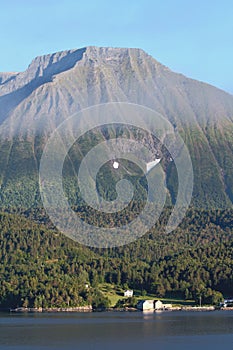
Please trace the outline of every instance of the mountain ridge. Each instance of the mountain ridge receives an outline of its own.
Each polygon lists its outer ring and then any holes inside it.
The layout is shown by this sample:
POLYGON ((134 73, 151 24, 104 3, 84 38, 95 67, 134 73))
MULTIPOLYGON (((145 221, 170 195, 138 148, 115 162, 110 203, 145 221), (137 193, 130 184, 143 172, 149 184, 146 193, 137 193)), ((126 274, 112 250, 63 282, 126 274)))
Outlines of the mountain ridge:
MULTIPOLYGON (((83 60, 83 57, 90 60, 94 58, 97 60, 97 58, 101 58, 103 60, 105 54, 107 56, 105 63, 111 61, 117 60, 116 53, 125 52, 137 52, 152 60, 157 63, 157 65, 168 71, 180 76, 186 78, 191 81, 200 83, 218 90, 224 92, 224 94, 233 95, 223 89, 214 86, 206 82, 191 78, 179 72, 172 71, 171 69, 153 58, 153 56, 149 55, 143 50, 139 48, 132 48, 108 47, 86 46, 88 47, 79 48, 75 49, 65 50, 48 54, 36 56, 31 62, 28 66, 26 70, 18 72, 0 72, 0 86, 4 85, 16 77, 16 81, 20 76, 20 82, 24 79, 26 74, 33 78, 43 75, 42 72, 47 68, 52 65, 60 63, 64 60, 72 64, 66 68, 64 66, 61 72, 54 71, 53 74, 57 75, 63 71, 73 68, 79 61, 83 60), (109 53, 115 54, 113 55, 115 56, 109 57, 109 53), (36 71, 36 75, 35 73, 33 77, 33 71, 36 71), (97 52, 94 54, 95 50, 97 52)), ((28 78, 23 82, 28 81, 28 78)), ((20 85, 15 88, 21 87, 20 85)), ((2 94, 3 89, 0 93, 2 94)))
MULTIPOLYGON (((186 122, 188 116, 192 116, 192 120, 197 117, 193 114, 198 114, 198 109, 203 112, 204 106, 209 105, 211 110, 206 116, 202 113, 201 119, 212 117, 216 114, 215 120, 224 116, 232 121, 233 96, 210 85, 188 78, 181 74, 175 73, 155 60, 141 49, 122 49, 89 47, 81 49, 62 51, 58 53, 36 57, 26 71, 18 74, 0 86, 0 94, 1 120, 6 120, 8 116, 16 114, 19 108, 21 115, 21 121, 28 111, 28 97, 31 99, 47 93, 46 84, 50 84, 51 90, 48 94, 53 104, 53 118, 60 106, 56 101, 60 98, 64 98, 62 102, 67 108, 67 113, 71 114, 91 105, 113 101, 131 102, 141 104, 158 111, 167 117, 173 124, 177 124, 178 120, 173 120, 177 117, 173 114, 179 114, 180 118, 184 115, 182 122, 186 122), (178 111, 168 107, 175 98, 178 111), (201 94, 196 92, 201 89, 201 94), (221 114, 217 111, 221 109, 221 114)), ((37 114, 40 119, 38 111, 29 111, 33 115, 37 114)), ((52 111, 45 109, 44 114, 52 111)), ((3 137, 3 133, 0 125, 0 132, 3 137)), ((29 127, 27 121, 25 127, 29 127)), ((19 129, 15 128, 17 133, 19 129)))
MULTIPOLYGON (((87 107, 103 103, 114 102, 127 102, 146 106, 162 114, 178 131, 186 143, 193 161, 195 180, 194 198, 201 203, 209 202, 216 203, 225 202, 224 207, 228 207, 233 201, 233 179, 232 175, 233 161, 233 127, 233 96, 208 84, 188 78, 181 74, 175 73, 168 68, 140 49, 118 48, 100 48, 92 46, 86 48, 69 50, 37 57, 31 63, 26 71, 15 75, 0 73, 0 139, 2 146, 2 167, 0 176, 2 187, 2 191, 9 195, 9 179, 14 178, 14 182, 18 183, 20 175, 27 169, 29 174, 38 171, 38 166, 43 148, 46 141, 53 130, 71 115, 87 107), (21 162, 25 168, 15 175, 12 166, 21 162)), ((170 191, 175 192, 173 181, 173 169, 168 180, 170 191)))

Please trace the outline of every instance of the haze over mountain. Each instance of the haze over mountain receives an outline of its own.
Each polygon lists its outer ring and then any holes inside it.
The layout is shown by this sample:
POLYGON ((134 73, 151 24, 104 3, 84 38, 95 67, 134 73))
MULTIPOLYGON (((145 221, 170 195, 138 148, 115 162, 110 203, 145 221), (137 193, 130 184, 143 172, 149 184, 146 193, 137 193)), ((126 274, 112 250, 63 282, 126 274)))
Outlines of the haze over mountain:
MULTIPOLYGON (((194 182, 193 205, 202 207, 227 208, 233 204, 233 96, 221 90, 207 84, 190 79, 181 74, 174 73, 140 49, 87 47, 82 49, 65 51, 35 58, 24 73, 0 73, 0 140, 1 144, 0 153, 1 205, 6 206, 13 202, 24 206, 35 203, 38 193, 37 183, 39 162, 44 145, 50 133, 64 120, 74 113, 84 108, 101 103, 112 102, 129 102, 143 105, 161 113, 176 128, 187 144, 193 162, 194 174, 194 182)), ((165 163, 163 165, 171 200, 175 197, 176 187, 174 182, 175 172, 174 165, 165 163)))

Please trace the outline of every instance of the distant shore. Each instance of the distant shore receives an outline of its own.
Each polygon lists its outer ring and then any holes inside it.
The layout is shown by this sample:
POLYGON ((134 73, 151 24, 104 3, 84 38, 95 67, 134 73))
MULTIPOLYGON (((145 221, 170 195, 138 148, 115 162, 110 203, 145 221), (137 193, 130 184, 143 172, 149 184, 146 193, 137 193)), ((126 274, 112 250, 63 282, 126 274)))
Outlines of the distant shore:
POLYGON ((105 308, 107 309, 101 308, 93 309, 91 305, 87 306, 75 307, 69 307, 57 308, 58 307, 51 308, 25 308, 21 307, 8 310, 0 310, 1 311, 6 311, 14 313, 51 313, 68 312, 66 313, 77 312, 146 312, 151 313, 156 312, 189 311, 197 311, 201 312, 208 311, 213 311, 217 310, 222 311, 232 311, 233 307, 222 308, 218 308, 213 306, 181 306, 174 307, 167 309, 156 310, 152 309, 148 310, 143 310, 143 311, 133 307, 117 308, 105 308))
POLYGON ((92 312, 93 310, 92 306, 90 305, 88 306, 73 307, 69 307, 57 308, 58 307, 50 308, 41 308, 43 307, 35 308, 27 308, 21 307, 8 310, 11 312, 20 313, 33 313, 52 312, 92 312))

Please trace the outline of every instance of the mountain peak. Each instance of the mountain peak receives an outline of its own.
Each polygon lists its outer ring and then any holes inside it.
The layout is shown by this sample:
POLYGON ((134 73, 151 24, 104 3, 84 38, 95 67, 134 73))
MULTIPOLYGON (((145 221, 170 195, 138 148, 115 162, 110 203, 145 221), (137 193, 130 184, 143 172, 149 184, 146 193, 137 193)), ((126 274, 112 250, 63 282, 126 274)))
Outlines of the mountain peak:
POLYGON ((26 85, 39 78, 43 78, 45 82, 47 82, 52 79, 52 76, 73 68, 77 62, 81 60, 86 49, 82 48, 83 49, 76 49, 63 51, 59 52, 36 57, 30 64, 26 70, 14 76, 14 79, 9 79, 4 81, 4 86, 2 86, 2 94, 10 93, 12 91, 26 85))
POLYGON ((24 72, 17 73, 12 75, 8 73, 0 73, 0 83, 1 89, 0 96, 5 95, 29 85, 33 85, 34 88, 41 85, 52 81, 55 76, 66 71, 69 71, 77 65, 81 66, 85 66, 91 69, 91 67, 104 66, 115 69, 117 71, 122 64, 127 71, 135 70, 137 71, 139 66, 143 66, 145 62, 150 65, 156 68, 169 69, 158 62, 151 56, 141 49, 137 48, 102 47, 90 46, 81 48, 62 51, 35 57, 24 72))
POLYGON ((54 53, 41 56, 37 56, 31 63, 26 71, 30 76, 30 72, 34 77, 42 76, 44 72, 49 71, 52 73, 56 74, 62 71, 64 71, 72 68, 76 63, 82 59, 85 52, 87 48, 82 48, 80 49, 75 49, 62 51, 54 53))
POLYGON ((41 76, 48 71, 54 75, 73 68, 76 64, 87 65, 96 63, 100 64, 102 63, 109 64, 114 63, 119 64, 128 59, 132 58, 137 61, 148 59, 162 66, 153 58, 147 54, 144 50, 137 48, 130 48, 108 47, 87 46, 83 48, 77 49, 67 50, 45 55, 39 56, 34 59, 33 60, 26 71, 28 76, 29 75, 34 78, 41 76))

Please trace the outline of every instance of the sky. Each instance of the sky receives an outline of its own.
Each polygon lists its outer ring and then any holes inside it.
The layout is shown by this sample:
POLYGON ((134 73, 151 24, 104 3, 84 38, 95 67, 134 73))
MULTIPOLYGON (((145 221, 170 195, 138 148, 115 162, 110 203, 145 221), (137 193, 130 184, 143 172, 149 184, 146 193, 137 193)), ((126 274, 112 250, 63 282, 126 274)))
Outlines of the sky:
POLYGON ((0 62, 0 72, 25 70, 34 57, 63 50, 85 47, 89 45, 119 47, 135 47, 143 49, 157 60, 167 66, 174 71, 182 73, 186 76, 212 84, 233 94, 233 0, 96 0, 0 0, 0 43, 1 47, 0 62))

